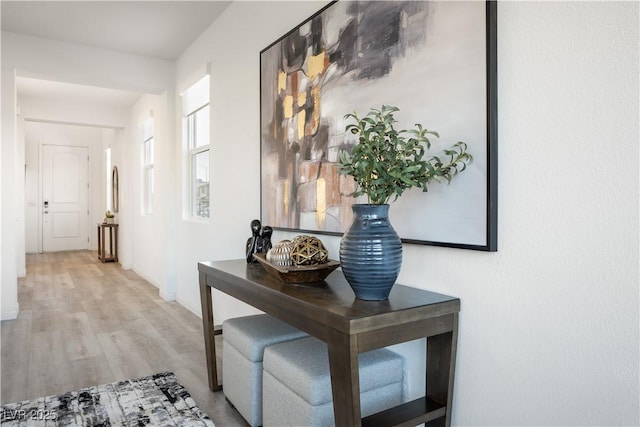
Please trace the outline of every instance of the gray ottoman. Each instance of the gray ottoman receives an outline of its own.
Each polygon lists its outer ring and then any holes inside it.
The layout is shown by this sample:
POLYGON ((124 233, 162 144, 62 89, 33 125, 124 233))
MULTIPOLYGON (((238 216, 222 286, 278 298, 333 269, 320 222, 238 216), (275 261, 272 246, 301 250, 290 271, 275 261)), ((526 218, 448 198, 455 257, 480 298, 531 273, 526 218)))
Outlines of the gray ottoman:
MULTIPOLYGON (((331 426, 335 425, 327 348, 325 343, 313 337, 293 341, 270 346, 265 350, 263 365, 263 425, 280 427, 289 426, 331 426)), ((360 354, 359 359, 359 368, 361 399, 361 412, 364 417, 402 403, 404 360, 401 356, 387 349, 379 349, 360 354)))
POLYGON ((309 336, 303 332, 277 319, 265 314, 229 319, 223 322, 223 391, 226 397, 236 408, 252 427, 262 425, 262 365, 264 350, 268 345, 309 336))

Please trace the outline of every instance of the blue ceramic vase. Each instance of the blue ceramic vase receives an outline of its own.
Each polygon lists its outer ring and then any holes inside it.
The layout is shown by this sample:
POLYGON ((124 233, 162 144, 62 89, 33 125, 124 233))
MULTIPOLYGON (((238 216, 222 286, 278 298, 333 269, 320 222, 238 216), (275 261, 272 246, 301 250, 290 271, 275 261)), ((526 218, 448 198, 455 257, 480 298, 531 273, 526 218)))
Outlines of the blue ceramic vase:
POLYGON ((383 300, 387 299, 400 271, 402 259, 402 242, 398 235, 390 224, 388 215, 389 205, 356 204, 352 206, 354 217, 352 225, 343 236, 340 245, 340 260, 343 273, 358 299, 367 300, 383 300))

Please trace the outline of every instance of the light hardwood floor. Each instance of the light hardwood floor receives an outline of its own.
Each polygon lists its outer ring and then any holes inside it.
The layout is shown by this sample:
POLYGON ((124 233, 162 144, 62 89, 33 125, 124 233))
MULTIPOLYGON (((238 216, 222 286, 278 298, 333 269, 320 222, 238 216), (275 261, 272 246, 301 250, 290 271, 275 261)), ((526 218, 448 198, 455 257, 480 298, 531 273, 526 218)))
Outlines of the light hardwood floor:
MULTIPOLYGON (((27 255, 27 277, 19 280, 18 295, 20 310, 18 319, 1 322, 1 403, 7 403, 62 393, 80 388, 168 371, 174 372, 180 383, 186 387, 200 408, 207 413, 218 427, 248 425, 225 399, 222 392, 212 393, 208 388, 201 320, 176 302, 163 301, 155 287, 133 272, 124 270, 116 263, 99 263, 96 252, 81 251, 31 255, 27 255)), ((220 355, 222 342, 217 336, 217 347, 220 355)))

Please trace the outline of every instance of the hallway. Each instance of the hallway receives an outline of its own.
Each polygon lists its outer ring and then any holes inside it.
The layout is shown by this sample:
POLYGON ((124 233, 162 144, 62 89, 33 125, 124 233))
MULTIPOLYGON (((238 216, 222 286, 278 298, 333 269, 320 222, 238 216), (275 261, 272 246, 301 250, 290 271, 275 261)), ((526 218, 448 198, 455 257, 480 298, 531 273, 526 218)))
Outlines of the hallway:
POLYGON ((2 321, 1 376, 1 403, 8 403, 66 392, 75 389, 168 371, 174 372, 179 381, 187 388, 199 407, 207 413, 218 426, 245 426, 244 420, 226 401, 222 393, 213 393, 208 390, 201 319, 177 303, 165 301, 159 297, 157 288, 133 272, 124 270, 116 263, 99 263, 96 252, 80 251, 27 255, 27 276, 19 280, 18 295, 20 310, 18 320, 2 321))

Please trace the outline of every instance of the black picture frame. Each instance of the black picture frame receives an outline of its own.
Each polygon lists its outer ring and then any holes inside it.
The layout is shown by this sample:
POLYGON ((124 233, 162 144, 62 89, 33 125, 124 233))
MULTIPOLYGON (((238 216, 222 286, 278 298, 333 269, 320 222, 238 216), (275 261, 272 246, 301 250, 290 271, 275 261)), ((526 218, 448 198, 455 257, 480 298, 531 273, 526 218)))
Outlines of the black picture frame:
POLYGON ((497 5, 496 1, 476 2, 407 2, 403 1, 361 2, 339 0, 331 2, 260 52, 261 221, 275 229, 340 236, 350 224, 350 204, 367 202, 350 198, 342 176, 338 176, 335 161, 338 151, 345 147, 342 118, 356 102, 350 98, 364 98, 358 106, 358 112, 364 114, 370 108, 393 103, 381 98, 377 103, 370 102, 381 92, 382 80, 421 82, 413 87, 387 91, 385 95, 415 103, 415 97, 426 102, 401 109, 396 115, 425 113, 436 117, 434 124, 418 121, 404 125, 408 127, 420 122, 440 132, 442 142, 433 154, 458 140, 444 138, 443 128, 452 135, 462 128, 475 160, 467 171, 454 179, 451 188, 438 184, 425 193, 416 190, 392 203, 390 214, 392 223, 405 243, 447 247, 493 252, 497 250, 498 205, 497 30, 497 5), (397 44, 369 48, 376 40, 400 40, 397 44), (425 85, 436 88, 441 97, 429 98, 425 85), (374 31, 381 26, 384 34, 372 33, 367 20, 375 23, 374 31), (396 62, 375 61, 384 55, 393 56, 396 62), (471 87, 468 93, 458 94, 457 87, 471 87), (479 51, 476 55, 467 62, 468 53, 479 51), (442 80, 440 87, 431 82, 442 80), (360 61, 354 67, 353 57, 360 61), (348 104, 339 109, 346 98, 348 104))

